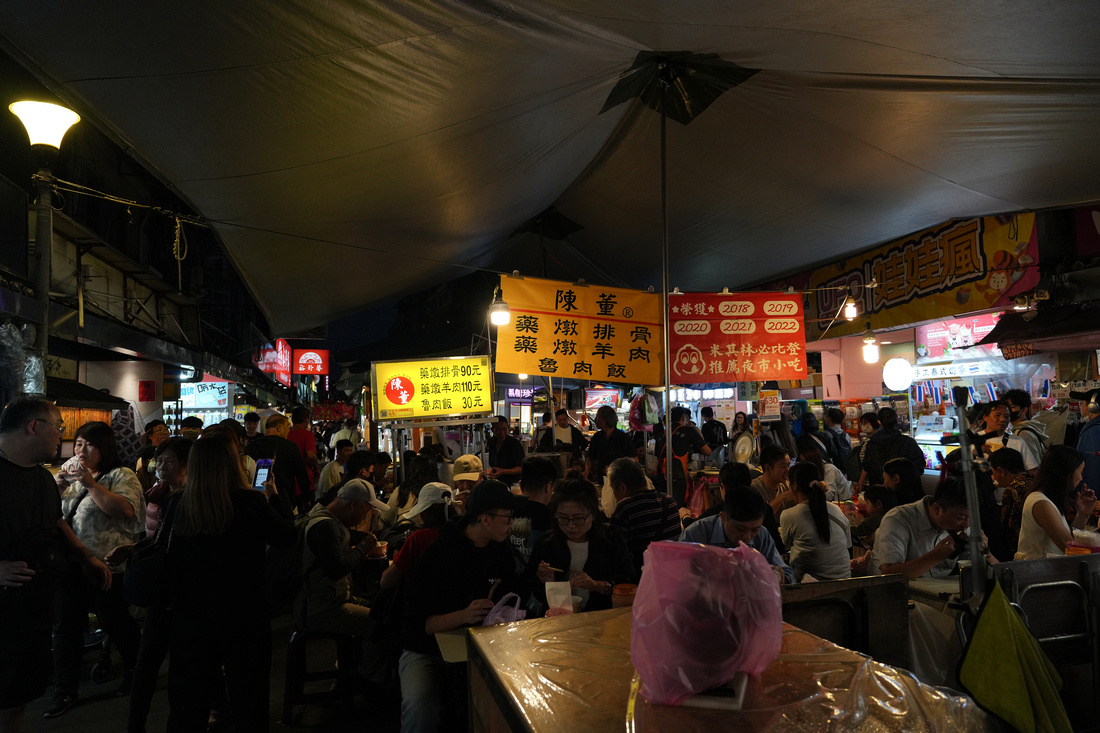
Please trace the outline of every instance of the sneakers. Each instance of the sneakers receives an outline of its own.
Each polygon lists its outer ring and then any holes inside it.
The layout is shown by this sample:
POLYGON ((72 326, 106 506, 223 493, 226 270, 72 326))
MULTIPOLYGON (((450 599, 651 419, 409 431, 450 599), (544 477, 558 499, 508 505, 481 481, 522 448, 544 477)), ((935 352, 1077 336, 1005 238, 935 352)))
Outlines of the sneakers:
POLYGON ((78 696, 74 693, 69 695, 55 696, 48 707, 43 714, 43 718, 49 719, 59 717, 69 710, 78 700, 78 696))

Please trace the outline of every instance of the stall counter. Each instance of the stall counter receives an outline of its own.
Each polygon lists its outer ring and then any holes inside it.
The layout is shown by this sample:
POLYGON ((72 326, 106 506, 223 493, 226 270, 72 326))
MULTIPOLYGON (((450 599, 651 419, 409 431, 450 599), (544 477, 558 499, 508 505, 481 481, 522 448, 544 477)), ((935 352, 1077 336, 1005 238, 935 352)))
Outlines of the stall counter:
POLYGON ((949 694, 918 682, 910 673, 871 660, 784 623, 781 653, 760 676, 751 678, 742 711, 736 712, 650 705, 639 691, 630 656, 631 609, 616 609, 472 629, 467 636, 469 667, 469 704, 472 732, 535 731, 625 731, 804 730, 996 731, 989 717, 968 697, 949 694))

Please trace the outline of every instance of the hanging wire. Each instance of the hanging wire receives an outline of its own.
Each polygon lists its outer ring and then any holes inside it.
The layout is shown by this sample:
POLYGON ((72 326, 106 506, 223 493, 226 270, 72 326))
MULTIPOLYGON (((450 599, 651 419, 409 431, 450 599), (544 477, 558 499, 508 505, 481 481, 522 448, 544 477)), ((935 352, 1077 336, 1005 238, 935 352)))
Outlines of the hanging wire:
POLYGON ((177 217, 175 220, 175 226, 174 239, 172 249, 173 256, 177 263, 178 291, 182 293, 182 261, 187 258, 188 248, 184 234, 183 236, 181 219, 177 217))

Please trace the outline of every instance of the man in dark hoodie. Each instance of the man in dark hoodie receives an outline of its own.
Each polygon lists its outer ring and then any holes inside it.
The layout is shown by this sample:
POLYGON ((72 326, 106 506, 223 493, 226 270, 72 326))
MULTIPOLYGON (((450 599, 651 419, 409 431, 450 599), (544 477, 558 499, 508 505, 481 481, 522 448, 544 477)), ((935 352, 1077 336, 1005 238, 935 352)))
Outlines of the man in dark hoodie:
POLYGON ((398 663, 402 696, 401 731, 436 731, 439 725, 443 701, 451 697, 445 689, 447 677, 435 634, 480 624, 502 596, 519 588, 509 536, 517 499, 503 482, 487 479, 473 488, 467 501, 465 516, 456 524, 447 524, 440 531, 439 537, 416 562, 406 585, 406 614, 401 640, 404 650, 398 663))

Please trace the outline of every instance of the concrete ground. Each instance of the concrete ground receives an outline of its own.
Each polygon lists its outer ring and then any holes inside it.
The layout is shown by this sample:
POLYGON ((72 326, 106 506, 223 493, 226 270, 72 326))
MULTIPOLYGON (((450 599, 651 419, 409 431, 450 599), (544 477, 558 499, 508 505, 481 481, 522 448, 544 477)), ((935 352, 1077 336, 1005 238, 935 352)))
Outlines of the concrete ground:
MULTIPOLYGON (((387 697, 376 692, 371 702, 357 695, 352 709, 337 701, 296 707, 293 712, 293 722, 282 721, 282 694, 285 680, 286 652, 290 626, 289 616, 282 616, 273 620, 273 643, 271 689, 271 731, 306 730, 340 732, 369 730, 373 733, 386 733, 399 730, 399 704, 394 693, 387 697)), ((52 689, 28 706, 24 726, 26 732, 123 733, 127 724, 128 697, 117 698, 112 695, 121 677, 121 663, 116 652, 113 656, 113 668, 111 678, 101 684, 92 683, 87 675, 98 656, 90 651, 85 657, 85 676, 81 683, 79 701, 64 716, 47 720, 42 718, 42 712, 49 705, 52 689)), ((165 730, 168 713, 167 683, 169 662, 162 667, 146 730, 153 733, 165 730)), ((334 662, 328 651, 331 647, 326 644, 310 650, 310 669, 320 669, 334 662)), ((228 733, 235 730, 230 724, 211 729, 228 733)), ((317 686, 330 684, 318 681, 317 686)))

